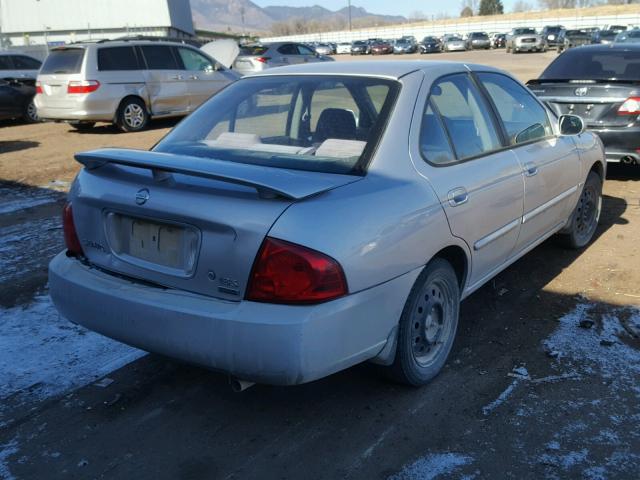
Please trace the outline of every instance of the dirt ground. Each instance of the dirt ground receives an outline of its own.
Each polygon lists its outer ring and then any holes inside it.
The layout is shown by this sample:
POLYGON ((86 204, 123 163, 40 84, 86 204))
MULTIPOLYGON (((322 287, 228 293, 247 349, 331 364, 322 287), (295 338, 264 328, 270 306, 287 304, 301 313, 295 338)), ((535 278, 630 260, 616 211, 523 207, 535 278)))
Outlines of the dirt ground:
MULTIPOLYGON (((605 185, 602 217, 595 241, 583 251, 567 251, 550 239, 463 302, 459 331, 450 360, 442 373, 426 388, 411 389, 386 382, 371 365, 358 366, 311 384, 287 388, 258 385, 238 395, 231 392, 225 376, 148 354, 114 371, 97 368, 77 383, 46 385, 44 380, 16 387, 3 397, 2 380, 17 381, 7 373, 19 369, 15 361, 0 353, 0 479, 62 478, 217 479, 246 478, 334 479, 531 478, 633 479, 640 470, 640 261, 640 169, 611 164, 605 185), (93 383, 106 374, 109 380, 100 386, 93 383)), ((46 267, 52 256, 63 248, 59 216, 65 192, 79 167, 72 155, 78 151, 108 146, 148 149, 161 138, 176 122, 163 120, 140 134, 122 134, 107 125, 82 134, 63 124, 18 125, 5 122, 0 128, 0 332, 0 350, 9 349, 12 330, 2 330, 4 322, 16 330, 31 318, 56 320, 62 326, 42 341, 54 345, 66 327, 47 299, 46 267)), ((509 55, 502 51, 446 54, 420 57, 486 63, 511 71, 523 81, 537 76, 556 53, 509 55)), ((71 361, 58 368, 69 372, 90 361, 80 347, 71 361)), ((346 56, 338 61, 364 60, 346 56)), ((78 338, 90 334, 72 331, 78 338)), ((46 369, 46 357, 38 368, 46 369)))

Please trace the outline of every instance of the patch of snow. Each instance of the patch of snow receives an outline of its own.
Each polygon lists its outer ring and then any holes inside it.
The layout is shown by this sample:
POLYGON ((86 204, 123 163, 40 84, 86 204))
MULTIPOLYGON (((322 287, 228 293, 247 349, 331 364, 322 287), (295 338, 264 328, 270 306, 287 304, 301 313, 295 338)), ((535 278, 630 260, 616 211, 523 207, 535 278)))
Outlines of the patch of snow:
POLYGON ((15 278, 46 267, 46 263, 57 253, 63 249, 63 237, 60 217, 55 217, 20 223, 16 223, 0 229, 0 282, 10 281, 15 278))
POLYGON ((8 466, 8 461, 9 457, 14 456, 19 450, 18 443, 16 438, 7 443, 0 446, 0 478, 4 480, 15 480, 15 477, 11 473, 8 466))
POLYGON ((405 467, 398 473, 389 478, 389 480, 432 480, 437 478, 437 476, 450 474, 459 468, 466 465, 471 464, 474 460, 471 456, 454 453, 440 453, 436 454, 430 454, 405 467))
POLYGON ((69 322, 58 314, 48 295, 42 295, 35 298, 31 304, 9 309, 0 309, 0 405, 11 396, 20 403, 24 401, 38 400, 54 396, 90 383, 144 355, 145 353, 92 332, 69 322))
POLYGON ((520 381, 519 379, 515 379, 498 397, 498 398, 489 404, 483 407, 482 411, 485 416, 490 414, 494 410, 503 404, 510 396, 520 381))
POLYGON ((20 186, 4 184, 0 184, 0 198, 2 198, 2 202, 0 205, 0 214, 6 214, 13 213, 17 211, 45 204, 56 202, 61 196, 60 192, 44 188, 20 186))

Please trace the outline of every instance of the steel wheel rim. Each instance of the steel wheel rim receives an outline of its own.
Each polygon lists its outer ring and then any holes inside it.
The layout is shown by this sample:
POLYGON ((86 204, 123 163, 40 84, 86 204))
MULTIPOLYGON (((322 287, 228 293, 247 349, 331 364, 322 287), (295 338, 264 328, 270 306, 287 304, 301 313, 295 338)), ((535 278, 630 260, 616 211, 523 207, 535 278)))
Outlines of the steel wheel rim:
POLYGON ((451 316, 453 311, 449 286, 442 279, 434 279, 423 288, 413 308, 411 319, 411 345, 413 357, 416 363, 422 367, 430 366, 436 360, 449 341, 451 335, 453 322, 451 316))
POLYGON ((599 215, 601 199, 593 186, 586 186, 581 195, 577 206, 576 217, 576 234, 581 239, 589 238, 593 233, 597 225, 599 215))
POLYGON ((38 120, 37 109, 34 102, 32 100, 27 107, 27 112, 26 112, 29 119, 33 121, 37 121, 38 120))
POLYGON ((134 104, 130 104, 125 107, 123 116, 125 122, 129 127, 134 128, 138 128, 143 125, 144 121, 145 115, 144 111, 140 105, 134 104))

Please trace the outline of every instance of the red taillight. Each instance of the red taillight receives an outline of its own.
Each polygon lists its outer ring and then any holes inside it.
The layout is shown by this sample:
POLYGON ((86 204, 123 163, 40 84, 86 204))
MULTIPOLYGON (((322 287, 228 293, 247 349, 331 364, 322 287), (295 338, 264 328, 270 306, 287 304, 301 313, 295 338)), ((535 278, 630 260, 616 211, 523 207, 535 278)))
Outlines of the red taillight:
POLYGON ((65 243, 69 253, 76 256, 84 256, 80 241, 77 235, 74 223, 73 216, 72 207, 70 203, 67 203, 63 210, 63 227, 65 243))
POLYGON ((270 57, 256 57, 255 60, 261 63, 266 63, 269 59, 270 61, 270 57))
POLYGON ((100 86, 100 82, 96 80, 84 80, 82 81, 71 81, 68 83, 67 92, 69 94, 84 94, 93 92, 97 90, 100 86))
POLYGON ((36 96, 38 94, 42 94, 43 92, 43 91, 42 87, 41 82, 37 81, 35 85, 36 92, 36 96))
POLYGON ((326 255, 299 245, 267 237, 263 243, 255 261, 250 278, 246 296, 248 300, 271 303, 300 304, 307 304, 318 303, 334 299, 348 294, 347 285, 343 270, 337 261, 326 255))
POLYGON ((619 107, 618 111, 618 115, 640 115, 640 97, 630 97, 619 107))

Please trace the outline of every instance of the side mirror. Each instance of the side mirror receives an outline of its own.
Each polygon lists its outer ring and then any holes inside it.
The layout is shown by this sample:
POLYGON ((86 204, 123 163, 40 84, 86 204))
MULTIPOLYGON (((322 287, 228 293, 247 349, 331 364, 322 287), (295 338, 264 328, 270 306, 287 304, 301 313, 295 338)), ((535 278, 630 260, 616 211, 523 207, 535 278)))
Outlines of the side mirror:
POLYGON ((576 135, 582 134, 585 130, 585 126, 583 121, 581 117, 574 115, 562 115, 559 119, 559 126, 560 134, 565 136, 576 135))

